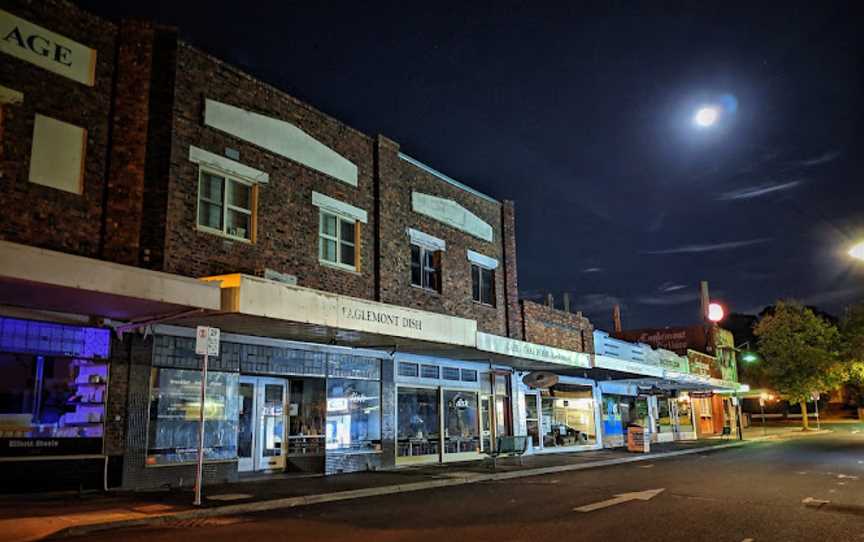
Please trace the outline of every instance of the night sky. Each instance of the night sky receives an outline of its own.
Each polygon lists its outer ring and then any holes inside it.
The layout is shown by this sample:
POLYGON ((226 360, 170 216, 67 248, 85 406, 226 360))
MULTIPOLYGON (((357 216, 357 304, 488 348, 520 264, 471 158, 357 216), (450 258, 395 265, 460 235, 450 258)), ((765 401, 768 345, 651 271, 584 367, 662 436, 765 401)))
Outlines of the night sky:
POLYGON ((401 143, 403 152, 495 198, 516 200, 520 290, 527 299, 570 291, 575 309, 581 309, 601 328, 610 328, 612 303, 621 302, 625 328, 693 323, 698 320, 698 280, 709 280, 712 294, 736 312, 756 312, 779 297, 793 297, 836 313, 844 305, 864 298, 864 263, 854 266, 845 254, 851 241, 864 236, 864 18, 854 2, 812 2, 795 8, 795 2, 697 3, 703 7, 654 9, 658 2, 601 2, 592 7, 562 2, 486 3, 402 2, 208 2, 87 0, 78 4, 105 17, 137 16, 180 27, 182 38, 371 135, 381 133, 401 143), (722 107, 718 124, 710 129, 697 129, 691 118, 703 103, 722 107))

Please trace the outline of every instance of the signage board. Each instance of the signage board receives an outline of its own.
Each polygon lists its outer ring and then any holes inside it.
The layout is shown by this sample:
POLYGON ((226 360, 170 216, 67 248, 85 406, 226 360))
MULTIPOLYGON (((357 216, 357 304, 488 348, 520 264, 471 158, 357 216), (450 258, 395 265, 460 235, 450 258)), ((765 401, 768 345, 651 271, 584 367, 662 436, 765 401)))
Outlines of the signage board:
POLYGON ((70 39, 20 18, 4 10, 0 10, 0 51, 37 66, 88 86, 93 86, 95 82, 95 71, 97 55, 96 51, 70 39))
POLYGON ((228 275, 205 279, 220 281, 223 289, 228 288, 233 290, 223 304, 223 309, 246 314, 342 329, 441 343, 474 347, 477 327, 476 321, 467 319, 324 292, 302 287, 279 283, 244 275, 228 275))
POLYGON ((570 351, 489 334, 478 331, 476 335, 477 349, 509 356, 564 365, 571 367, 579 367, 590 368, 590 356, 586 353, 570 351))
POLYGON ((595 355, 594 360, 594 367, 600 368, 656 377, 661 378, 665 375, 662 367, 650 365, 624 360, 609 356, 599 355, 595 355))
POLYGON ((195 351, 197 355, 219 356, 220 329, 206 326, 197 326, 196 331, 196 342, 195 351))

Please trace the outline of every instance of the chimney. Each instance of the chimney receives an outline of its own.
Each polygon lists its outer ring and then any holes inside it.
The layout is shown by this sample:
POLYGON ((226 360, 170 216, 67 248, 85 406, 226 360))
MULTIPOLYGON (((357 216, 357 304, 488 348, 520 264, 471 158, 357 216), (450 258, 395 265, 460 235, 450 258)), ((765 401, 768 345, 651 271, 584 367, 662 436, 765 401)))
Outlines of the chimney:
POLYGON ((570 305, 570 295, 568 292, 564 292, 566 293, 563 293, 563 310, 568 313, 569 313, 571 308, 570 305))
POLYGON ((623 330, 622 326, 620 305, 616 303, 613 307, 613 328, 615 333, 621 333, 623 330))

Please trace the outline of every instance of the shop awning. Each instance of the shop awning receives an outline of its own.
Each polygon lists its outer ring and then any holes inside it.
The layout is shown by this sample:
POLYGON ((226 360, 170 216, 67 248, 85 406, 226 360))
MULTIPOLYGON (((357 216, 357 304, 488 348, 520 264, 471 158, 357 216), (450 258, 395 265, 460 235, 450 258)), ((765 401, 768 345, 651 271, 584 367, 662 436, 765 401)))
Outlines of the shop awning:
POLYGON ((175 319, 171 323, 186 325, 209 325, 231 333, 269 337, 273 338, 371 348, 439 351, 438 350, 473 348, 475 343, 476 321, 351 297, 242 274, 232 274, 202 278, 202 283, 217 285, 221 290, 221 310, 201 317, 175 319))
POLYGON ((220 292, 218 287, 195 279, 37 248, 0 240, 0 306, 92 316, 124 321, 137 321, 164 318, 196 311, 214 311, 220 309, 220 292))
POLYGON ((590 366, 590 356, 478 332, 477 321, 331 293, 242 274, 231 274, 203 278, 202 281, 219 284, 222 292, 222 306, 219 312, 172 319, 170 323, 184 326, 207 325, 220 328, 223 332, 305 342, 321 343, 442 357, 508 366, 520 370, 548 370, 582 376, 590 366))

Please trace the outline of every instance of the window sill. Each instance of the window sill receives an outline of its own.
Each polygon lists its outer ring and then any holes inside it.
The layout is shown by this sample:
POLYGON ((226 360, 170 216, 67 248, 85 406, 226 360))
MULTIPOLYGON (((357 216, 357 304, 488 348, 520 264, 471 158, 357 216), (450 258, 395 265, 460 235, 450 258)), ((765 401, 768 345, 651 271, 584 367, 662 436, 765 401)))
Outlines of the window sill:
POLYGON ((412 283, 411 286, 412 288, 434 296, 439 296, 443 295, 439 291, 432 289, 423 287, 412 283))
POLYGON ((252 240, 244 238, 232 236, 222 231, 214 229, 199 225, 197 225, 196 230, 197 232, 209 234, 218 237, 231 241, 235 241, 251 245, 255 243, 252 240))
POLYGON ((363 274, 352 267, 345 266, 324 260, 319 259, 319 265, 329 268, 334 269, 345 272, 360 276, 363 274))
POLYGON ((497 309, 497 306, 486 303, 479 302, 475 300, 472 299, 472 303, 476 306, 492 309, 497 309))

